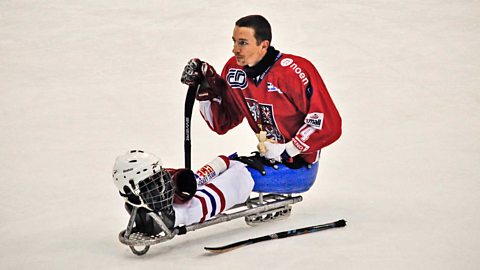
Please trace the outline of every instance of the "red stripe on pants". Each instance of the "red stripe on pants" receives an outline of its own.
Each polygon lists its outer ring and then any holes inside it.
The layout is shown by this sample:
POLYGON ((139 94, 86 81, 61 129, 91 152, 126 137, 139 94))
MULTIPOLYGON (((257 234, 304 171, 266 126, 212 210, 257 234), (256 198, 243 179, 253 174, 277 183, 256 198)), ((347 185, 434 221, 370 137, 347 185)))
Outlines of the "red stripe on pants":
POLYGON ((221 203, 220 212, 218 213, 222 213, 225 209, 226 205, 226 201, 224 195, 219 188, 215 186, 215 185, 211 183, 207 183, 206 186, 212 189, 217 194, 220 199, 220 205, 221 203))
POLYGON ((203 216, 200 221, 200 223, 204 222, 208 213, 207 205, 205 200, 204 198, 197 195, 194 195, 194 197, 198 199, 201 203, 202 207, 203 216))

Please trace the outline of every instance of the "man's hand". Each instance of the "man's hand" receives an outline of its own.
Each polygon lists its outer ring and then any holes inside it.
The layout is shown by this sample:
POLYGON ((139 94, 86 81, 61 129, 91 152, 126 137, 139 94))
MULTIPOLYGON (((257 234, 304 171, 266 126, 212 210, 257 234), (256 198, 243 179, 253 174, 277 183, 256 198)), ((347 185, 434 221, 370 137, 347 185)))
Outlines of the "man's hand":
POLYGON ((299 154, 301 151, 292 144, 294 143, 291 142, 284 144, 267 141, 266 141, 262 144, 264 144, 266 152, 262 153, 259 154, 267 159, 272 160, 279 162, 292 162, 291 158, 299 154))
POLYGON ((196 96, 196 99, 201 101, 210 100, 221 96, 223 89, 226 87, 221 78, 216 72, 214 68, 209 64, 200 60, 197 58, 193 58, 186 65, 182 74, 181 81, 183 83, 190 86, 201 84, 196 96))
POLYGON ((200 83, 202 79, 203 75, 201 71, 203 62, 199 59, 198 58, 194 58, 190 60, 189 61, 182 72, 181 81, 182 83, 191 86, 200 83))

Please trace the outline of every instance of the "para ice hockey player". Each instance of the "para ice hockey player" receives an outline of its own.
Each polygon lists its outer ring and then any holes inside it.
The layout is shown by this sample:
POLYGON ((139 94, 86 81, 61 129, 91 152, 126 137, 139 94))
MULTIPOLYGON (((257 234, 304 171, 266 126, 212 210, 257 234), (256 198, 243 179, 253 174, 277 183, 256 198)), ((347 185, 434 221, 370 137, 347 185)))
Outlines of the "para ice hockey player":
POLYGON ((220 173, 206 185, 196 180, 202 177, 186 169, 175 170, 163 168, 158 158, 151 154, 137 151, 121 156, 116 160, 113 177, 118 189, 127 202, 127 210, 131 211, 132 206, 140 207, 135 222, 138 230, 150 231, 154 233, 158 230, 145 212, 152 211, 161 213, 170 227, 193 224, 207 220, 237 204, 245 202, 252 191, 282 194, 300 193, 308 190, 315 180, 318 167, 318 161, 321 149, 337 140, 341 134, 341 118, 317 70, 308 60, 298 56, 282 53, 271 46, 271 28, 267 20, 260 15, 251 15, 238 20, 233 31, 233 56, 226 64, 219 75, 210 64, 195 58, 189 61, 183 71, 181 81, 190 86, 201 84, 196 96, 200 103, 200 113, 210 128, 219 134, 223 134, 238 125, 245 119, 260 140, 259 147, 260 155, 266 159, 274 162, 275 171, 268 167, 265 171, 252 169, 252 163, 247 167, 242 163, 230 160, 229 167, 220 173))

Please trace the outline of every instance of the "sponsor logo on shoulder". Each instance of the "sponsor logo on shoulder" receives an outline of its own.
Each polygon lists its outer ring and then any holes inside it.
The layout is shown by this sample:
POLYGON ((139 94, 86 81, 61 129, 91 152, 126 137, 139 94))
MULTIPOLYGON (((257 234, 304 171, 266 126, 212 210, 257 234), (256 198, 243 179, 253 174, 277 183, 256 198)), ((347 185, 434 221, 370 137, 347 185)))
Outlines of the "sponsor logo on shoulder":
POLYGON ((314 128, 319 130, 322 129, 323 124, 324 114, 315 112, 316 113, 311 113, 306 116, 305 121, 306 124, 314 128))
POLYGON ((294 61, 290 58, 285 58, 281 61, 281 65, 285 67, 291 65, 293 62, 294 61))
POLYGON ((279 63, 284 67, 288 67, 292 69, 298 76, 301 80, 304 85, 306 85, 310 82, 309 81, 306 75, 300 67, 290 58, 285 58, 279 63))
POLYGON ((281 94, 283 94, 283 92, 277 87, 271 83, 269 82, 267 82, 267 91, 270 92, 277 92, 281 94))
POLYGON ((228 73, 226 77, 227 83, 233 88, 245 89, 248 86, 246 73, 243 70, 239 69, 229 69, 228 73))

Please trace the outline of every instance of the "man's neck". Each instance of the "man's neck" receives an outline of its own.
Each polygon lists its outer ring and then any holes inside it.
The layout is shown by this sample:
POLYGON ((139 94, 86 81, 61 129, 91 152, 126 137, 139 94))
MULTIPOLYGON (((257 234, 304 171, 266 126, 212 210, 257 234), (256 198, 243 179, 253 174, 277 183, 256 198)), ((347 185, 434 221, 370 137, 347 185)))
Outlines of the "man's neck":
POLYGON ((252 68, 256 66, 256 65, 262 61, 267 54, 270 47, 268 48, 266 48, 268 49, 264 51, 259 58, 259 60, 253 64, 251 65, 247 65, 248 68, 252 68))
POLYGON ((270 46, 265 53, 261 60, 252 67, 248 66, 245 66, 244 69, 247 74, 247 77, 252 78, 254 78, 262 74, 274 63, 276 58, 279 53, 274 47, 270 46))

